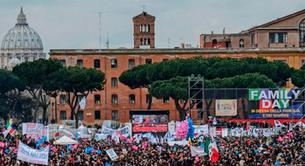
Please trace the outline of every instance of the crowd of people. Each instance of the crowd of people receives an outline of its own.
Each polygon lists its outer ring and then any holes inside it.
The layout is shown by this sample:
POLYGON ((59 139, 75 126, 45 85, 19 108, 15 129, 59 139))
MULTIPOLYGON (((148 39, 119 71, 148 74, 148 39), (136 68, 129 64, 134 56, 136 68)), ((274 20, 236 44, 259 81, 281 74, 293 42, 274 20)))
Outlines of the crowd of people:
MULTIPOLYGON (((48 162, 50 166, 67 165, 83 165, 102 166, 106 165, 129 166, 160 166, 189 166, 193 165, 198 166, 220 165, 251 166, 255 166, 260 165, 264 166, 301 165, 305 165, 305 129, 301 127, 297 126, 291 130, 285 128, 277 135, 269 137, 215 137, 219 153, 219 158, 216 163, 212 163, 209 159, 209 155, 199 156, 192 156, 189 145, 178 145, 170 146, 166 141, 152 144, 145 138, 138 142, 131 142, 124 141, 116 142, 110 139, 97 141, 94 139, 80 139, 78 145, 55 145, 53 139, 41 145, 40 148, 49 145, 50 149, 48 162), (105 151, 112 147, 116 153, 118 158, 112 161, 105 151)), ((1 165, 11 166, 20 165, 35 165, 18 160, 17 157, 18 142, 19 140, 33 148, 37 148, 35 140, 19 134, 13 136, 0 134, 0 142, 4 142, 5 145, 0 146, 0 161, 1 165)), ((192 140, 192 146, 200 146, 200 141, 196 138, 192 140)))

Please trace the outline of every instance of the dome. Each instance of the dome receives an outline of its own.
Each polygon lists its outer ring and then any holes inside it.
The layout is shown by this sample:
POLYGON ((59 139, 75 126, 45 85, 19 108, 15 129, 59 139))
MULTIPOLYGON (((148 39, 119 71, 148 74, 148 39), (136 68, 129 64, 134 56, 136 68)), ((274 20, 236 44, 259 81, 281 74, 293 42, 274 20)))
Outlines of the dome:
POLYGON ((23 10, 22 7, 20 13, 18 16, 16 25, 7 32, 7 33, 4 37, 1 44, 1 50, 13 50, 17 49, 36 50, 43 50, 43 46, 42 41, 38 33, 32 28, 27 24, 25 13, 24 15, 23 10))

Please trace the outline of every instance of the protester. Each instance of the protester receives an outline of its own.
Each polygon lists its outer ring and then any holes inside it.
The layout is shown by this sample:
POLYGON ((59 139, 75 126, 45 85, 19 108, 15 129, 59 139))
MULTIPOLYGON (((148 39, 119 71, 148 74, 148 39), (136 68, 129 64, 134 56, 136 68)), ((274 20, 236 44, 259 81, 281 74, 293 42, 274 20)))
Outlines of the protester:
MULTIPOLYGON (((54 138, 37 147, 37 141, 24 135, 18 134, 14 136, 0 134, 0 161, 1 165, 31 165, 23 161, 17 160, 17 152, 19 140, 31 147, 35 149, 39 149, 49 145, 50 147, 48 164, 52 166, 65 165, 88 165, 92 166, 121 165, 131 166, 135 165, 144 166, 162 166, 166 165, 181 166, 189 166, 193 165, 197 166, 222 165, 224 166, 229 165, 247 166, 256 165, 268 166, 269 165, 305 165, 305 129, 297 126, 290 131, 287 128, 282 130, 278 135, 273 135, 269 137, 261 136, 257 137, 249 136, 235 137, 231 136, 225 137, 216 136, 215 138, 205 137, 202 143, 197 137, 191 141, 192 146, 200 146, 207 143, 206 139, 215 140, 218 149, 219 157, 213 164, 208 154, 203 156, 191 156, 190 145, 177 145, 171 146, 165 141, 157 141, 157 143, 152 143, 146 137, 139 141, 123 141, 117 142, 109 138, 105 140, 96 141, 95 139, 79 139, 79 144, 73 145, 54 145, 54 138), (113 162, 107 154, 106 150, 111 149, 112 147, 118 157, 113 162)), ((239 125, 231 123, 233 125, 239 125)))

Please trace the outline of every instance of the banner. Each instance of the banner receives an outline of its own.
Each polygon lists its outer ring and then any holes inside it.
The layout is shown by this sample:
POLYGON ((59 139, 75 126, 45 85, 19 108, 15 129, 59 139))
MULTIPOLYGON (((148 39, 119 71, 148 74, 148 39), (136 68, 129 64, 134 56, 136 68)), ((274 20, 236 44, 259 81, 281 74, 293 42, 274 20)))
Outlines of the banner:
POLYGON ((205 152, 203 147, 199 146, 198 147, 192 146, 189 148, 191 149, 191 153, 192 157, 199 156, 204 156, 205 152))
POLYGON ((237 114, 237 100, 235 99, 217 99, 215 105, 216 116, 236 116, 237 114))
POLYGON ((48 160, 49 146, 46 147, 46 148, 39 150, 33 149, 30 147, 24 144, 20 141, 19 142, 19 143, 17 155, 17 160, 21 160, 27 162, 35 164, 48 165, 48 160))
POLYGON ((194 125, 195 131, 195 135, 196 133, 200 135, 205 135, 205 136, 209 135, 209 128, 208 124, 204 125, 194 125))
POLYGON ((112 161, 117 159, 118 157, 114 150, 113 149, 113 148, 106 150, 107 155, 109 156, 112 161))
POLYGON ((46 140, 49 141, 49 129, 42 124, 36 123, 22 123, 22 135, 26 134, 32 138, 38 139, 42 138, 42 136, 46 137, 46 140))
POLYGON ((301 93, 301 89, 262 89, 256 88, 254 89, 249 89, 248 94, 248 96, 250 108, 251 113, 249 114, 249 118, 301 118, 303 115, 304 106, 301 104, 303 104, 303 100, 298 98, 303 95, 301 93))
POLYGON ((126 137, 132 136, 131 135, 130 131, 130 126, 126 126, 116 130, 103 126, 102 125, 101 134, 108 135, 114 135, 116 133, 120 133, 126 137))

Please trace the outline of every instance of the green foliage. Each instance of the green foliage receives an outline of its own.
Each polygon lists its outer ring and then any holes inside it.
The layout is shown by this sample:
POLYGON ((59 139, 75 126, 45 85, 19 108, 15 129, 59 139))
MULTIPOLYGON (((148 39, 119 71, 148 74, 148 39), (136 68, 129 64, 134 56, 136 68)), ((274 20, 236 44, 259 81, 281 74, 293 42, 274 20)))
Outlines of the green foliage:
POLYGON ((276 61, 270 62, 265 59, 261 58, 244 58, 240 59, 224 58, 209 58, 195 57, 197 58, 183 59, 177 59, 169 61, 165 61, 148 65, 144 65, 138 66, 133 69, 123 72, 120 77, 120 81, 133 89, 141 87, 147 87, 151 84, 156 81, 163 80, 168 80, 175 77, 179 76, 183 77, 190 76, 191 74, 204 76, 205 78, 210 80, 220 78, 233 77, 237 75, 242 75, 248 73, 255 73, 264 74, 279 86, 283 86, 291 75, 291 70, 289 66, 284 62, 276 61))
POLYGON ((64 92, 71 93, 82 93, 95 91, 104 89, 103 88, 104 78, 104 73, 100 72, 95 69, 89 69, 78 67, 66 67, 68 68, 63 68, 52 74, 51 77, 53 78, 52 83, 57 84, 59 90, 64 92))
POLYGON ((12 90, 19 89, 21 92, 24 88, 24 85, 19 78, 9 71, 4 70, 0 70, 0 95, 4 95, 8 92, 12 90))
POLYGON ((295 70, 292 75, 291 78, 292 83, 296 86, 299 87, 304 87, 305 85, 305 70, 301 70, 303 69, 299 70, 295 70))
MULTIPOLYGON (((276 86, 271 79, 270 79, 264 75, 263 75, 256 73, 247 73, 247 74, 235 76, 234 77, 222 78, 224 79, 217 78, 213 80, 205 80, 204 84, 206 89, 207 88, 275 88, 276 86)), ((155 81, 151 86, 149 92, 151 95, 159 99, 161 99, 165 97, 170 97, 174 99, 175 100, 187 100, 188 98, 188 84, 187 77, 177 77, 167 80, 155 81)))
POLYGON ((46 82, 50 79, 49 76, 56 71, 63 67, 59 61, 40 59, 35 61, 22 63, 18 65, 13 68, 13 73, 21 79, 23 83, 27 86, 27 88, 32 90, 42 88, 45 82, 46 82))

